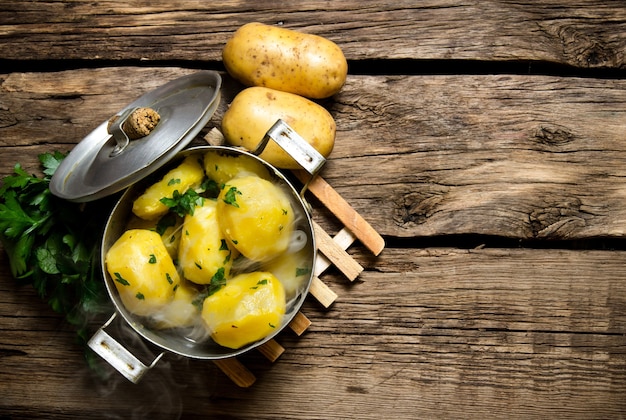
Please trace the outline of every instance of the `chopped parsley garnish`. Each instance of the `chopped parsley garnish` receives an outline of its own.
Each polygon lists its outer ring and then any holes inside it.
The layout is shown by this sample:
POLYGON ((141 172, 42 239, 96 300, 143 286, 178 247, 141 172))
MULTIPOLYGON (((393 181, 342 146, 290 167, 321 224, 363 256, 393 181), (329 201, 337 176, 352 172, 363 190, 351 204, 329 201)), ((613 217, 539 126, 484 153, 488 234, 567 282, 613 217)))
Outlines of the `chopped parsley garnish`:
POLYGON ((177 214, 178 216, 183 217, 188 214, 193 215, 196 206, 201 206, 203 202, 203 197, 198 194, 194 189, 189 189, 182 195, 178 190, 174 190, 172 198, 164 197, 159 201, 171 209, 170 210, 177 214))
POLYGON ((181 183, 181 180, 178 178, 174 178, 169 180, 167 185, 169 186, 176 185, 181 183))
POLYGON ((242 194, 235 186, 229 188, 227 192, 225 193, 223 201, 227 204, 231 205, 235 207, 239 208, 239 206, 236 200, 237 199, 237 195, 242 195, 242 194))
POLYGON ((202 270, 202 266, 197 262, 194 262, 195 266, 199 269, 202 270))
POLYGON ((150 263, 148 264, 156 264, 157 260, 155 255, 154 254, 150 254, 150 257, 148 262, 150 263))
POLYGON ((271 327, 269 328, 276 328, 275 325, 271 324, 273 323, 269 323, 267 324, 271 327))
POLYGON ((169 273, 166 273, 166 279, 170 285, 173 284, 173 281, 169 273))
POLYGON ((303 268, 297 267, 296 270, 296 277, 307 275, 311 272, 311 269, 307 267, 303 268))
POLYGON ((140 300, 144 300, 145 298, 145 297, 142 293, 138 292, 136 295, 136 298, 140 300))
POLYGON ((226 240, 222 239, 221 238, 221 242, 219 250, 222 251, 229 250, 226 240))
POLYGON ((201 185, 202 190, 204 191, 207 197, 216 198, 219 194, 221 189, 219 185, 213 180, 209 178, 205 178, 201 185))
POLYGON ((256 290, 261 285, 266 285, 268 284, 268 280, 267 279, 263 279, 259 281, 258 281, 256 285, 249 288, 256 290))
POLYGON ((123 278, 119 272, 115 272, 114 275, 115 277, 115 281, 125 286, 129 286, 130 284, 127 280, 123 278))

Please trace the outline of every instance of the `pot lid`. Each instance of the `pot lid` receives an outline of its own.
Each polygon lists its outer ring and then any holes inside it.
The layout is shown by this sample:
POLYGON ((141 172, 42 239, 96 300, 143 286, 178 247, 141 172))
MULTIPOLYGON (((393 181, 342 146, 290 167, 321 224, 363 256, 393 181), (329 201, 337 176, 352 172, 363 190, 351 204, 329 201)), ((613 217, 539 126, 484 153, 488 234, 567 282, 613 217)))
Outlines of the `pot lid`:
POLYGON ((212 71, 201 71, 171 81, 137 99, 119 112, 114 122, 105 121, 78 143, 56 169, 50 183, 50 190, 56 196, 70 201, 81 202, 93 201, 124 189, 158 169, 193 140, 210 119, 219 104, 221 80, 219 73, 212 71), (139 108, 151 108, 159 114, 160 120, 148 135, 131 141, 120 127, 132 112, 139 108))

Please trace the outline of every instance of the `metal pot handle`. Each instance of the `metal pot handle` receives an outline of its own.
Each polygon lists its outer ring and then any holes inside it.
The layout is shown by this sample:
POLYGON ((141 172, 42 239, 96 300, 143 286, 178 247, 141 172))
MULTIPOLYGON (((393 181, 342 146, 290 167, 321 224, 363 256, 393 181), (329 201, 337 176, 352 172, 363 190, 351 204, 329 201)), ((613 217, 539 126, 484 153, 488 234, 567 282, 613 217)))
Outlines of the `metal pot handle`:
POLYGON ((269 140, 273 140, 301 166, 311 175, 315 175, 319 171, 326 161, 324 157, 312 146, 286 123, 280 118, 267 132, 261 141, 251 153, 259 156, 265 148, 269 140))
POLYGON ((153 361, 150 365, 146 365, 104 330, 116 317, 117 313, 114 313, 108 321, 101 327, 97 331, 88 342, 88 346, 93 350, 130 381, 136 384, 148 370, 155 366, 164 354, 162 351, 153 361))

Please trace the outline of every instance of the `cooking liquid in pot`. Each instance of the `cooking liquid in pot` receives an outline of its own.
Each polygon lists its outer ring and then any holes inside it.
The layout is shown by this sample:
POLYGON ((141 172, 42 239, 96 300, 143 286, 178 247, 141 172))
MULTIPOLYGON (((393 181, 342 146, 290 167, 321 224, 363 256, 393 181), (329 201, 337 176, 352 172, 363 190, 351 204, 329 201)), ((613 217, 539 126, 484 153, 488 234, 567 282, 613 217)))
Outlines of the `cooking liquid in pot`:
MULTIPOLYGON (((212 311, 211 307, 204 309, 204 303, 210 301, 218 309, 221 290, 254 273, 270 273, 242 291, 241 302, 228 300, 228 306, 218 310, 229 312, 234 321, 220 336, 229 335, 236 339, 225 344, 230 348, 241 348, 270 336, 292 318, 308 289, 314 257, 312 233, 306 211, 292 187, 257 159, 246 154, 231 154, 223 150, 196 151, 189 155, 199 162, 204 170, 201 183, 190 187, 198 194, 190 193, 188 197, 197 204, 209 202, 213 209, 206 210, 207 217, 200 224, 207 223, 207 232, 192 232, 201 240, 206 240, 208 236, 221 235, 220 255, 217 260, 223 262, 219 270, 207 270, 201 264, 187 261, 184 270, 182 266, 194 246, 183 246, 183 242, 191 235, 192 217, 203 217, 204 206, 196 207, 197 215, 180 215, 171 209, 154 220, 145 220, 130 213, 122 230, 141 229, 157 230, 174 263, 180 282, 172 286, 165 304, 156 304, 154 311, 137 313, 130 303, 124 306, 136 329, 145 330, 164 342, 175 341, 177 349, 184 342, 188 348, 203 347, 224 347, 216 344, 218 333, 208 324, 206 313, 212 311), (278 322, 259 318, 264 325, 236 323, 250 314, 275 310, 278 322), (245 235, 249 248, 238 250, 239 240, 225 234, 223 225, 228 223, 240 235, 245 235), (245 202, 245 183, 263 185, 252 192, 260 196, 245 202), (272 211, 267 195, 278 194, 281 208, 278 213, 272 211), (260 288, 266 288, 274 279, 281 283, 272 288, 274 293, 261 294, 260 288), (261 232, 269 225, 281 232, 268 234, 261 232), (225 222, 223 214, 230 211, 238 213, 225 222), (240 330, 242 335, 253 331, 257 336, 236 337, 240 330), (286 240, 286 245, 274 246, 279 237, 286 240), (252 252, 252 257, 243 254, 260 248, 261 252, 252 252), (213 214, 221 209, 222 218, 213 214), (242 208, 249 204, 248 213, 242 208), (287 219, 289 226, 280 224, 287 219), (202 270, 208 271, 202 279, 202 270), (242 192, 231 185, 239 186, 242 192), (271 217, 281 218, 278 222, 271 217), (263 327, 265 332, 258 336, 263 327), (283 300, 276 303, 272 299, 283 300)), ((158 175, 143 183, 130 198, 134 203, 141 194, 158 180, 158 175)), ((120 274, 114 271, 115 261, 109 261, 106 266, 119 294, 125 287, 114 277, 120 274)), ((133 298, 143 301, 148 298, 148 293, 133 292, 133 298)), ((166 180, 162 170, 159 174, 166 183, 175 184, 180 181, 174 179, 166 180)), ((179 197, 184 193, 178 190, 179 197)), ((149 282, 154 279, 142 279, 149 282)))

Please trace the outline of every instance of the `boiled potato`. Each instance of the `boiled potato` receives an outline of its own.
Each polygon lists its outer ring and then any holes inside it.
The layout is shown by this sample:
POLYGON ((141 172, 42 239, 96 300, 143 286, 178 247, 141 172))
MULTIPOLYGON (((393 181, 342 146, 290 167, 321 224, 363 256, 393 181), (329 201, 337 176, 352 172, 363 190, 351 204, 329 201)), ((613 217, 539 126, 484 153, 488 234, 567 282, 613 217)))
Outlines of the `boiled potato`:
POLYGON ((173 299, 175 290, 181 281, 175 266, 163 243, 159 234, 153 231, 141 229, 135 229, 124 232, 105 254, 105 264, 108 272, 115 284, 125 308, 132 313, 143 316, 149 316, 157 312, 173 299))
POLYGON ((285 295, 281 283, 269 272, 253 272, 238 275, 229 280, 226 285, 203 301, 202 317, 213 340, 220 345, 233 349, 237 349, 266 337, 281 326, 282 318, 285 312, 285 295))
POLYGON ((294 226, 294 212, 291 205, 290 199, 285 190, 271 182, 255 176, 248 176, 235 178, 228 182, 221 191, 217 201, 217 218, 222 232, 228 240, 243 256, 254 261, 262 261, 271 259, 286 251, 289 245, 294 226))
POLYGON ((147 188, 145 192, 134 201, 132 211, 135 215, 143 219, 152 220, 159 218, 169 211, 168 207, 160 201, 163 198, 172 198, 175 190, 182 194, 191 188, 198 188, 201 184, 204 177, 204 171, 202 163, 197 156, 187 156, 179 166, 171 170, 159 181, 147 188))
POLYGON ((270 179, 270 174, 268 169, 259 161, 251 157, 241 154, 235 155, 219 152, 221 151, 213 150, 207 152, 204 156, 204 166, 206 175, 219 185, 225 184, 231 179, 237 176, 255 175, 265 179, 270 179))
POLYGON ((158 313, 153 315, 153 319, 156 327, 161 329, 170 328, 184 328, 191 327, 195 325, 200 316, 199 308, 194 304, 194 300, 198 295, 198 291, 189 285, 182 282, 176 289, 172 300, 158 313))
POLYGON ((224 47, 222 56, 224 65, 231 76, 248 86, 262 86, 293 93, 315 99, 326 98, 340 91, 346 80, 347 74, 347 61, 341 49, 332 41, 319 36, 253 22, 245 25, 238 29, 224 47))
POLYGON ((196 207, 193 215, 185 215, 179 247, 178 262, 184 278, 198 284, 210 284, 213 277, 217 274, 223 277, 229 277, 234 258, 226 240, 219 227, 216 211, 217 205, 215 200, 205 199, 202 206, 196 207), (217 272, 223 268, 221 275, 217 272))
POLYGON ((291 300, 304 290, 304 288, 310 277, 312 272, 311 250, 308 248, 304 248, 296 252, 286 252, 268 263, 262 266, 262 270, 270 272, 280 281, 284 288, 287 300, 291 300))
MULTIPOLYGON (((178 256, 178 246, 180 241, 182 220, 171 214, 166 216, 168 224, 163 219, 163 231, 160 232, 162 240, 171 257, 175 260, 178 256)), ((162 220, 145 220, 133 215, 130 219, 126 226, 126 230, 135 229, 146 229, 156 231, 158 232, 158 225, 162 220)))
MULTIPOLYGON (((325 157, 329 156, 334 146, 336 131, 336 124, 333 118, 325 108, 307 99, 300 96, 263 87, 251 87, 239 92, 225 113, 222 120, 222 129, 225 139, 230 145, 243 147, 248 150, 254 150, 263 138, 268 130, 280 119, 284 120, 288 125, 325 157)), ((278 168, 295 169, 300 168, 297 162, 293 159, 279 146, 274 141, 269 141, 265 149, 259 157, 278 168)))

